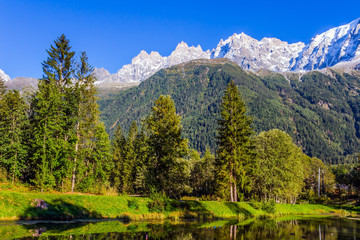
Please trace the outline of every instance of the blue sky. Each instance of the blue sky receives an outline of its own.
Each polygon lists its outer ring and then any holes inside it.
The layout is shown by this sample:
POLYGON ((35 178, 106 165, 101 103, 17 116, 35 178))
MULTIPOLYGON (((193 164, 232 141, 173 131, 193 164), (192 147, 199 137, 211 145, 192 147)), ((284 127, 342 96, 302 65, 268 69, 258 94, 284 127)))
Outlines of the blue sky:
POLYGON ((162 55, 169 55, 180 41, 184 41, 191 45, 201 45, 203 49, 210 49, 215 48, 221 38, 225 39, 234 33, 239 33, 243 32, 259 40, 265 37, 275 37, 291 43, 299 41, 307 42, 314 36, 333 27, 345 24, 360 17, 360 1, 326 1, 322 0, 282 1, 186 1, 120 1, 46 0, 0 0, 0 68, 13 78, 18 76, 31 77, 42 77, 41 62, 47 58, 46 51, 57 37, 63 33, 69 38, 74 51, 87 51, 90 64, 96 67, 104 67, 112 73, 116 72, 122 65, 130 63, 131 59, 142 50, 151 51, 157 51, 162 55))

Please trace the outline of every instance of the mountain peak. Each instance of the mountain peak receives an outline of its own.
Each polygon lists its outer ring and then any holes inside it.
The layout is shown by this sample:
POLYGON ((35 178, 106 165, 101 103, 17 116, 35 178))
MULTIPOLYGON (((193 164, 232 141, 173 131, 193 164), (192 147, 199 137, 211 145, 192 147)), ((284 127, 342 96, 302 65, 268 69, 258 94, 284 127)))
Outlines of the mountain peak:
POLYGON ((291 70, 307 70, 320 69, 333 66, 340 62, 351 61, 355 59, 359 55, 360 49, 360 18, 347 24, 333 28, 312 38, 311 40, 299 54, 299 58, 296 59, 296 63, 291 70))
POLYGON ((9 81, 10 79, 9 75, 7 75, 4 71, 0 69, 0 79, 1 79, 5 82, 9 81))
POLYGON ((181 41, 177 46, 175 50, 180 49, 188 48, 189 47, 188 44, 183 41, 181 41))
POLYGON ((243 32, 239 33, 234 33, 225 40, 221 39, 215 49, 203 51, 200 45, 194 46, 190 46, 183 41, 179 42, 174 50, 168 57, 162 57, 159 53, 154 51, 149 54, 143 49, 138 55, 132 59, 131 64, 125 65, 115 74, 111 75, 111 81, 122 82, 136 82, 145 80, 160 69, 197 59, 203 59, 226 58, 236 63, 246 70, 257 71, 261 69, 265 69, 278 72, 295 71, 306 71, 333 66, 339 63, 354 63, 354 61, 360 59, 360 18, 358 18, 348 24, 333 28, 321 34, 317 35, 306 45, 303 42, 289 43, 273 37, 265 37, 259 41, 247 35, 243 32))

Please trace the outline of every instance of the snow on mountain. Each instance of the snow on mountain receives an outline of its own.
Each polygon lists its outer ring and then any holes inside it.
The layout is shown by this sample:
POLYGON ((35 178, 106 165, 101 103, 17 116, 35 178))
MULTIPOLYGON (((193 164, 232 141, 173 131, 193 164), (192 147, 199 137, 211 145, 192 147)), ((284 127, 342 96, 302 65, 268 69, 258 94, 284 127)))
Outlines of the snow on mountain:
POLYGON ((97 83, 99 84, 102 82, 137 82, 142 81, 148 78, 161 69, 173 66, 178 64, 196 59, 203 58, 210 58, 210 51, 204 52, 200 46, 195 47, 193 46, 189 47, 185 42, 181 42, 171 54, 170 56, 166 57, 161 56, 158 52, 154 52, 154 51, 149 54, 145 51, 141 51, 139 55, 132 59, 131 64, 125 65, 116 73, 111 75, 108 71, 102 68, 100 69, 95 69, 94 73, 98 80, 97 83))
POLYGON ((294 62, 296 63, 289 69, 294 70, 306 70, 321 69, 327 67, 333 66, 340 62, 356 60, 360 58, 360 18, 345 25, 333 28, 311 39, 310 43, 306 45, 302 52, 299 53, 299 57, 294 62))
POLYGON ((286 71, 290 65, 290 60, 297 57, 299 52, 304 48, 305 44, 301 42, 292 44, 288 44, 288 43, 275 38, 264 38, 260 41, 257 40, 243 33, 239 34, 235 34, 224 41, 221 39, 217 47, 211 53, 211 58, 227 58, 233 61, 243 68, 249 70, 253 70, 268 69, 274 71, 286 71))
POLYGON ((10 79, 9 75, 5 74, 5 72, 4 71, 0 69, 0 79, 1 79, 6 82, 10 80, 10 79))
POLYGON ((163 57, 157 52, 152 52, 149 54, 142 50, 139 55, 132 59, 131 63, 122 67, 116 74, 110 74, 106 69, 95 69, 95 74, 98 79, 97 83, 106 82, 120 82, 124 83, 131 82, 137 82, 145 80, 161 69, 196 59, 202 59, 226 58, 233 61, 246 70, 256 71, 261 69, 265 69, 278 72, 297 71, 307 71, 315 69, 320 69, 333 66, 339 63, 346 64, 351 63, 360 62, 360 18, 345 25, 331 29, 315 37, 306 45, 301 42, 290 44, 275 38, 264 38, 259 41, 243 33, 239 34, 234 34, 225 40, 221 39, 216 48, 212 50, 203 51, 200 46, 194 47, 190 47, 184 42, 179 43, 174 51, 167 57, 163 57))

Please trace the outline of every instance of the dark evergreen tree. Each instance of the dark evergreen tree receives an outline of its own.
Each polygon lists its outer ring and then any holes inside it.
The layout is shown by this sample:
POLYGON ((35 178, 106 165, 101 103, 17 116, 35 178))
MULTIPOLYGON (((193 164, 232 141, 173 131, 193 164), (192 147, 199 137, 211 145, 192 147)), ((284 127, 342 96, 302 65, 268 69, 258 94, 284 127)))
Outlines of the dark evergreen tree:
POLYGON ((188 178, 190 173, 186 174, 185 171, 188 166, 188 162, 183 160, 188 151, 188 140, 181 137, 181 120, 180 116, 176 114, 176 110, 174 105, 174 101, 168 96, 161 95, 155 103, 155 104, 150 115, 146 120, 146 124, 149 135, 148 141, 149 147, 149 156, 147 180, 149 185, 159 192, 161 192, 172 197, 178 197, 185 192, 189 191, 188 178))
POLYGON ((74 70, 73 59, 75 52, 71 51, 68 39, 62 34, 54 43, 47 52, 49 56, 42 64, 44 73, 43 78, 39 80, 38 89, 32 102, 32 114, 31 119, 33 131, 32 144, 33 154, 32 152, 33 182, 42 190, 46 188, 58 187, 64 190, 65 185, 69 182, 72 164, 70 161, 74 154, 74 146, 76 139, 74 124, 75 112, 71 95, 73 91, 72 79, 74 70))
POLYGON ((113 165, 114 167, 110 177, 113 186, 114 186, 120 193, 122 189, 121 178, 122 178, 121 174, 123 166, 122 166, 124 161, 125 155, 125 150, 126 140, 121 129, 120 125, 118 125, 113 137, 112 142, 112 149, 113 165))
POLYGON ((0 100, 0 164, 2 168, 6 169, 8 180, 11 180, 13 184, 18 179, 23 176, 24 171, 26 167, 27 151, 28 150, 27 143, 27 132, 29 126, 28 117, 28 107, 23 98, 21 97, 19 92, 15 90, 11 90, 6 93, 0 100))
POLYGON ((238 202, 238 195, 243 196, 249 184, 249 172, 252 167, 254 157, 253 154, 253 146, 251 137, 254 133, 251 126, 252 122, 252 118, 246 115, 246 107, 235 84, 232 80, 228 86, 222 99, 221 108, 221 120, 219 120, 218 139, 219 148, 217 154, 216 168, 218 189, 217 190, 220 196, 233 202, 238 202), (238 192, 238 188, 240 188, 240 192, 238 192))

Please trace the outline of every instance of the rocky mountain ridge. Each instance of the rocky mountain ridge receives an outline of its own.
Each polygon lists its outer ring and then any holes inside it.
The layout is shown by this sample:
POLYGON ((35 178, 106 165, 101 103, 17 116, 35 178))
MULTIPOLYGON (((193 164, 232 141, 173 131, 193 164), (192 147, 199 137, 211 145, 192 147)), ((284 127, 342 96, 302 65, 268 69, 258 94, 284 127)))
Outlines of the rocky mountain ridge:
POLYGON ((290 44, 275 38, 264 38, 259 41, 243 33, 239 34, 234 34, 225 40, 221 39, 218 45, 212 50, 203 51, 200 46, 194 47, 190 47, 184 42, 179 43, 175 50, 167 57, 163 57, 157 52, 152 52, 149 54, 142 50, 139 55, 132 59, 131 64, 125 65, 116 74, 111 74, 104 69, 95 69, 95 73, 99 80, 98 83, 107 82, 140 82, 148 78, 160 69, 167 68, 182 63, 201 58, 207 59, 224 58, 232 60, 244 69, 254 71, 265 69, 277 72, 300 71, 307 71, 331 67, 339 63, 347 63, 360 62, 360 18, 345 25, 333 28, 321 34, 316 36, 307 44, 300 42, 290 44))

